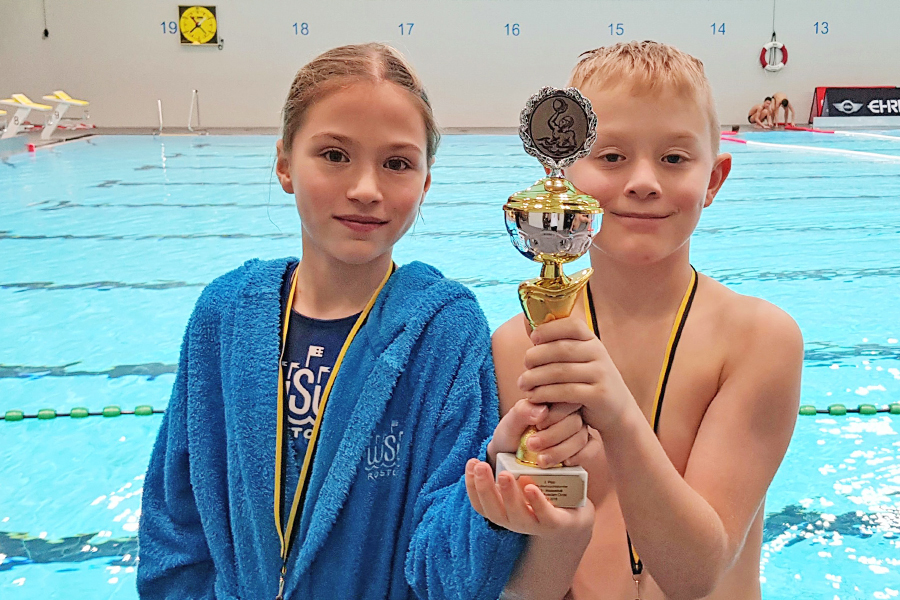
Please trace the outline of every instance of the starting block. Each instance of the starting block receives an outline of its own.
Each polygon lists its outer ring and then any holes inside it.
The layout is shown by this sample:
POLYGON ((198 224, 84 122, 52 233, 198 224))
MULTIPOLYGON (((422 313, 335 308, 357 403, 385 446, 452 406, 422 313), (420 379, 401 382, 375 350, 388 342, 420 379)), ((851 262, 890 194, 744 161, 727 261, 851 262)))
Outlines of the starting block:
POLYGON ((70 96, 64 91, 58 90, 51 94, 43 96, 44 100, 55 104, 55 108, 41 135, 41 140, 48 140, 59 125, 66 111, 72 106, 80 106, 85 107, 89 105, 87 101, 75 99, 70 96))
POLYGON ((36 110, 40 112, 48 112, 52 110, 52 106, 35 103, 23 94, 13 94, 12 98, 0 100, 0 105, 16 108, 15 114, 0 139, 7 139, 15 136, 24 125, 28 115, 32 110, 36 110))

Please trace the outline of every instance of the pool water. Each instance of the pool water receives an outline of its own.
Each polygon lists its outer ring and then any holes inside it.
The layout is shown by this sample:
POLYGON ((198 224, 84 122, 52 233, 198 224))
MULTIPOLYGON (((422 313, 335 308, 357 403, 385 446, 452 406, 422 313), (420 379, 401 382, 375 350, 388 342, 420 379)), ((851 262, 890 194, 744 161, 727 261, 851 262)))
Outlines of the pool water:
MULTIPOLYGON (((202 286, 251 257, 272 258, 299 253, 299 221, 291 197, 283 193, 273 173, 274 138, 262 136, 138 137, 97 136, 2 160, 0 172, 0 411, 105 407, 166 406, 185 323, 202 286)), ((819 405, 900 402, 900 131, 897 141, 782 132, 741 135, 743 139, 806 147, 778 149, 723 142, 723 150, 734 153, 734 170, 715 202, 706 210, 691 244, 695 267, 739 292, 763 297, 787 310, 800 324, 807 345, 801 403, 819 405), (888 158, 817 153, 816 148, 838 148, 880 154, 888 158)), ((0 598, 135 598, 136 534, 143 474, 161 417, 125 417, 0 422, 0 598)), ((792 444, 768 495, 761 577, 766 600, 895 598, 900 586, 900 416, 800 417, 792 444)), ((446 136, 442 144, 421 219, 396 248, 396 261, 425 260, 475 290, 493 328, 517 312, 517 282, 537 274, 536 266, 522 259, 506 237, 500 208, 508 196, 542 177, 542 170, 513 136, 446 136)))

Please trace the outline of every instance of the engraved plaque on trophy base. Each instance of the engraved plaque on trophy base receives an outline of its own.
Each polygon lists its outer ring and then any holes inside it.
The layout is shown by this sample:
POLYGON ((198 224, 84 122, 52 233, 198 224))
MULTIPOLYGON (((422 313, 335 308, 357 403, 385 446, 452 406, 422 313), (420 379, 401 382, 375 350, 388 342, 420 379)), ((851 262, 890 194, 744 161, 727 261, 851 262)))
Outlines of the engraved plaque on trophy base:
POLYGON ((495 471, 498 476, 501 471, 508 471, 517 479, 523 475, 529 476, 550 502, 555 506, 563 508, 574 508, 583 506, 586 498, 588 475, 586 471, 580 466, 545 469, 520 464, 513 453, 498 453, 496 457, 496 467, 495 471))

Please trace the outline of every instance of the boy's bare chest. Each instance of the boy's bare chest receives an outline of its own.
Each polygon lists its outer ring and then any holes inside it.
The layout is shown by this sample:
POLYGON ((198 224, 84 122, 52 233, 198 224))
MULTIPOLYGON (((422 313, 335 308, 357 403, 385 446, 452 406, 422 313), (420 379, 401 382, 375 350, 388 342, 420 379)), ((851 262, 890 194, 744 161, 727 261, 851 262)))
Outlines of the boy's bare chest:
POLYGON ((714 333, 698 327, 685 328, 676 347, 669 345, 669 333, 643 335, 639 332, 612 332, 603 338, 609 353, 639 407, 649 422, 658 396, 662 408, 659 414, 657 431, 660 442, 676 469, 683 474, 698 430, 706 410, 718 391, 724 358, 724 351, 716 346, 714 333), (671 365, 666 374, 665 362, 671 358, 671 365), (659 384, 664 377, 666 385, 659 384), (668 350, 674 357, 666 356, 668 350))
MULTIPOLYGON (((718 391, 723 356, 710 342, 708 331, 686 331, 679 343, 668 379, 659 420, 658 435, 661 445, 678 472, 683 476, 706 409, 718 391)), ((605 598, 627 600, 634 598, 634 587, 628 555, 625 524, 603 450, 588 466, 589 480, 588 493, 596 509, 594 533, 575 578, 572 592, 577 600, 605 598)), ((645 344, 634 338, 627 347, 615 344, 616 336, 611 334, 607 349, 649 423, 653 404, 656 397, 667 340, 647 339, 645 344)), ((648 573, 642 586, 641 599, 662 600, 663 595, 648 573)))

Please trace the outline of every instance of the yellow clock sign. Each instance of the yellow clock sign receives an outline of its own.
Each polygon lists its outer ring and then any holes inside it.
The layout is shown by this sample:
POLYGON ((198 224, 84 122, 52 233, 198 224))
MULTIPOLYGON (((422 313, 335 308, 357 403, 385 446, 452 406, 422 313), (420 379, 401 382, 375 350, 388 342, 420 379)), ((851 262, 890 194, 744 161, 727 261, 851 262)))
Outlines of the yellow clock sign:
POLYGON ((216 6, 179 6, 179 26, 182 44, 205 45, 218 45, 216 13, 216 6))

